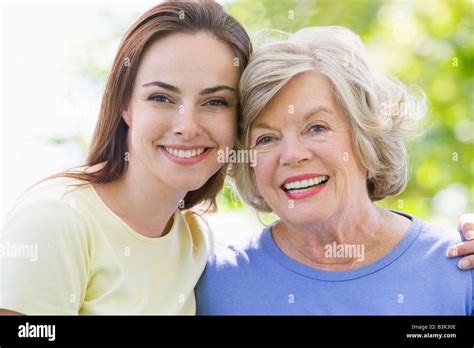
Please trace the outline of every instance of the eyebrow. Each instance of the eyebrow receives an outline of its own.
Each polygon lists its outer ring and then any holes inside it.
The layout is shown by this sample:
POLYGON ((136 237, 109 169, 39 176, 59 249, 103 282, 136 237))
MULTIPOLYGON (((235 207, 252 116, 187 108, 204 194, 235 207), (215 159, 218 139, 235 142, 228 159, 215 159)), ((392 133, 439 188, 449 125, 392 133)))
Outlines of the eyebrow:
POLYGON ((143 85, 142 87, 147 87, 154 86, 169 90, 176 93, 181 93, 180 89, 174 86, 163 82, 157 81, 152 81, 154 82, 150 82, 143 85))
MULTIPOLYGON (((147 87, 154 86, 163 88, 171 91, 180 95, 181 91, 178 87, 163 82, 157 81, 152 81, 141 86, 143 87, 147 87)), ((212 87, 206 88, 200 92, 200 95, 203 95, 210 94, 224 90, 229 90, 235 93, 235 89, 229 86, 223 85, 220 85, 212 87)))
POLYGON ((210 94, 224 90, 228 90, 234 92, 235 92, 235 89, 231 87, 224 85, 220 85, 216 86, 208 88, 205 89, 200 92, 200 95, 210 94))
MULTIPOLYGON (((323 106, 318 106, 308 111, 304 114, 303 120, 306 121, 315 114, 316 114, 321 111, 323 111, 330 114, 332 113, 331 110, 323 106)), ((264 129, 277 130, 269 124, 265 122, 259 122, 261 123, 257 123, 251 128, 262 128, 264 129)))

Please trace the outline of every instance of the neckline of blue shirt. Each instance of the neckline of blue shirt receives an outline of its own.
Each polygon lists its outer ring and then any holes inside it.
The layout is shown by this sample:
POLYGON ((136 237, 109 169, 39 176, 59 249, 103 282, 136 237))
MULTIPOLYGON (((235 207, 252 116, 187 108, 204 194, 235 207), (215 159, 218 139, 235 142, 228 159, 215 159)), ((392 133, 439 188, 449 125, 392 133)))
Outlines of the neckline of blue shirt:
POLYGON ((416 239, 421 231, 422 221, 415 217, 405 213, 391 210, 393 212, 406 217, 412 221, 410 228, 402 239, 388 254, 376 261, 370 264, 354 270, 347 271, 333 272, 316 269, 302 264, 290 258, 279 248, 274 239, 271 232, 272 228, 278 221, 264 229, 262 235, 262 245, 264 250, 276 261, 286 268, 294 272, 307 277, 319 280, 328 281, 344 281, 359 278, 378 271, 392 263, 404 253, 416 239))

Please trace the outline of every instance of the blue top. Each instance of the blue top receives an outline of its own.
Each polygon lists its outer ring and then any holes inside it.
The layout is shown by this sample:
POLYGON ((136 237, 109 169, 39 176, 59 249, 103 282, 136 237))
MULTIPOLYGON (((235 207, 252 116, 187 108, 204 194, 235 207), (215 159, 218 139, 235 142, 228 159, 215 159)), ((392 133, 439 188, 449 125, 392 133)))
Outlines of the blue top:
POLYGON ((460 233, 446 230, 409 215, 396 212, 412 220, 411 227, 399 244, 385 256, 373 263, 355 270, 336 272, 323 271, 306 266, 291 259, 280 250, 274 240, 271 232, 272 226, 266 228, 241 248, 231 246, 212 255, 196 288, 197 314, 202 315, 473 315, 473 305, 474 271, 459 271, 456 259, 448 259, 445 255, 448 246, 462 241, 460 233))

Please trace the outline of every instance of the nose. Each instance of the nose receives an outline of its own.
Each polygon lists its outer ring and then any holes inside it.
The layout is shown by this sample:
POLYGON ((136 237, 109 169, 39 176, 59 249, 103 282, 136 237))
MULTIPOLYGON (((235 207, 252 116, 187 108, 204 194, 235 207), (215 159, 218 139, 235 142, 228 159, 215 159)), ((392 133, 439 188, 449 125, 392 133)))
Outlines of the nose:
POLYGON ((310 161, 313 157, 313 154, 301 138, 297 136, 292 136, 287 138, 282 145, 282 153, 280 157, 280 164, 293 166, 298 165, 306 161, 310 161))
POLYGON ((195 108, 191 106, 185 106, 181 105, 179 109, 179 113, 176 119, 175 127, 174 132, 176 136, 183 140, 188 141, 200 136, 203 131, 203 129, 200 123, 199 116, 195 108))

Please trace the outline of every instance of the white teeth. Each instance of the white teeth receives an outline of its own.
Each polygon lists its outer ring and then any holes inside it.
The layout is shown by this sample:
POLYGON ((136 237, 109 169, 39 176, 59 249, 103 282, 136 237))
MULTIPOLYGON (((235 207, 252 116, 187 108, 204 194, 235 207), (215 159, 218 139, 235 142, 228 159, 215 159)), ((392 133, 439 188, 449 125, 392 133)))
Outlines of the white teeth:
POLYGON ((182 158, 190 158, 198 156, 204 152, 206 148, 202 148, 190 150, 179 150, 168 147, 164 147, 165 150, 169 153, 175 157, 182 158))
POLYGON ((294 194, 295 193, 305 192, 309 191, 313 189, 313 187, 308 187, 310 188, 298 189, 290 190, 287 192, 292 193, 294 194))
POLYGON ((296 193, 306 191, 313 186, 317 185, 324 181, 328 180, 328 176, 323 175, 316 178, 313 178, 305 180, 292 182, 285 184, 284 186, 286 190, 292 190, 292 193, 296 193))

